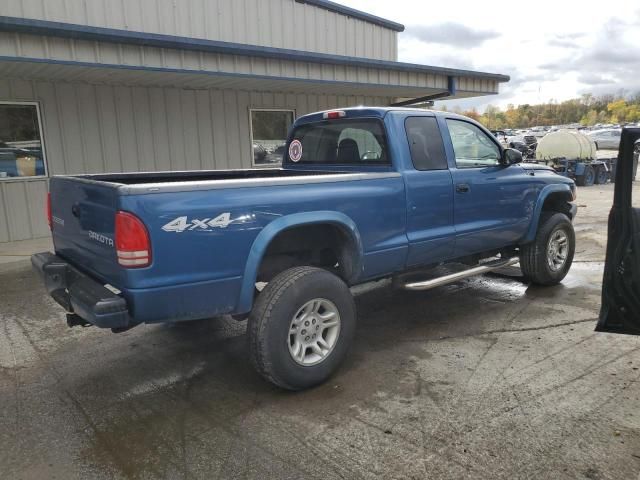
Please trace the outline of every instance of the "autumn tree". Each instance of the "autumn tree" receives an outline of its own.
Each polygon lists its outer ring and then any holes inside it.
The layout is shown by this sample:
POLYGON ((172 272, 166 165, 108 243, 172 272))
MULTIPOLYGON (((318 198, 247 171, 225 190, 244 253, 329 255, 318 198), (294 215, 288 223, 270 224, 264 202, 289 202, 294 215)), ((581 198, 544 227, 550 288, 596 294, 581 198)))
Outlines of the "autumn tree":
POLYGON ((547 103, 535 105, 525 104, 517 105, 509 104, 504 111, 496 106, 489 105, 481 116, 474 108, 464 112, 457 111, 478 120, 490 129, 519 128, 528 128, 540 125, 564 125, 576 123, 588 126, 600 123, 615 123, 636 122, 640 121, 640 92, 623 97, 610 94, 602 95, 597 97, 591 94, 583 94, 580 98, 572 99, 561 102, 551 101, 547 103))

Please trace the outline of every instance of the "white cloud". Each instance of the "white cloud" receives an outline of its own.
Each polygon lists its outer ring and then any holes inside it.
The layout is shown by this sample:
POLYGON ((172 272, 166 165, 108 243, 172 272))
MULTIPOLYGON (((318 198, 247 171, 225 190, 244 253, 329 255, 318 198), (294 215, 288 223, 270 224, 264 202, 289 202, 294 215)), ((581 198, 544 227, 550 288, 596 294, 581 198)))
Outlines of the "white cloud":
POLYGON ((539 0, 533 3, 518 2, 509 6, 498 3, 489 4, 475 0, 458 0, 456 4, 418 0, 337 0, 343 4, 402 23, 408 28, 399 35, 399 61, 509 74, 512 82, 500 85, 500 95, 457 101, 440 102, 452 107, 457 104, 464 108, 472 106, 482 109, 488 104, 500 105, 544 102, 551 100, 561 101, 588 92, 598 93, 640 90, 640 11, 637 0, 609 0, 605 2, 591 2, 539 0))
POLYGON ((500 36, 499 32, 488 30, 475 29, 459 23, 451 22, 445 22, 440 24, 430 25, 411 25, 407 27, 406 32, 403 36, 412 37, 422 42, 449 45, 457 47, 476 48, 486 41, 500 36))

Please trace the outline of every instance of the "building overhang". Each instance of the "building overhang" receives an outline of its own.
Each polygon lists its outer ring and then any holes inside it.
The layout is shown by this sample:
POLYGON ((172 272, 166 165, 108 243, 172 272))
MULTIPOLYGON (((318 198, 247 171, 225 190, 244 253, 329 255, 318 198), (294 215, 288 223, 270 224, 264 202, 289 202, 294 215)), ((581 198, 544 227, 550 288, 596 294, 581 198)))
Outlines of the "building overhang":
POLYGON ((0 17, 0 76, 46 80, 77 81, 94 83, 154 86, 171 86, 196 89, 215 88, 230 88, 254 91, 270 91, 335 95, 354 95, 403 99, 435 97, 457 98, 498 93, 498 83, 508 81, 509 77, 497 74, 354 57, 343 56, 191 38, 11 17, 0 17))
POLYGON ((371 83, 342 80, 305 79, 290 77, 182 69, 111 64, 17 57, 0 57, 0 77, 23 78, 39 81, 79 82, 96 84, 159 87, 171 87, 191 89, 207 89, 211 88, 269 92, 283 92, 295 94, 350 95, 366 97, 380 97, 393 98, 400 102, 409 99, 463 98, 474 96, 494 94, 496 92, 464 91, 453 91, 435 87, 371 83))

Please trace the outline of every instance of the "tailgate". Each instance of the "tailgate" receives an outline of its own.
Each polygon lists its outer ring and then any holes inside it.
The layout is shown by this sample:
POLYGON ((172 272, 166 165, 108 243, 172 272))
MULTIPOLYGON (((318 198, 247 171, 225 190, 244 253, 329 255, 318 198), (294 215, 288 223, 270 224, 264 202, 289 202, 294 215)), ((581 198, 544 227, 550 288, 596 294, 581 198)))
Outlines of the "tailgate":
POLYGON ((118 264, 114 242, 115 215, 118 208, 118 189, 116 184, 72 177, 53 177, 50 183, 52 226, 53 239, 56 253, 80 269, 92 274, 103 281, 118 286, 121 282, 122 270, 118 264))

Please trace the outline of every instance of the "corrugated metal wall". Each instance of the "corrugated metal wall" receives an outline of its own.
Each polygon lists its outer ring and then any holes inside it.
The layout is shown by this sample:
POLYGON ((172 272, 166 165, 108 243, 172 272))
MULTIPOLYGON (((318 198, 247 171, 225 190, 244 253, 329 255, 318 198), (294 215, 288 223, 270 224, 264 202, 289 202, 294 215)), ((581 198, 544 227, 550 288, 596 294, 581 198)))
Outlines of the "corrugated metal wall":
POLYGON ((487 94, 488 93, 498 93, 499 84, 495 80, 483 78, 465 77, 459 77, 458 80, 457 89, 459 92, 487 94))
POLYGON ((46 0, 1 0, 0 5, 0 15, 30 18, 128 30, 174 35, 335 54, 393 60, 397 60, 397 32, 386 28, 310 5, 297 3, 292 0, 46 0))
MULTIPOLYGON (((421 88, 447 88, 447 74, 428 71, 409 71, 401 69, 378 68, 340 64, 336 65, 291 60, 287 58, 267 59, 241 55, 222 54, 134 45, 129 45, 15 33, 0 32, 0 56, 44 60, 79 62, 90 64, 137 66, 165 69, 185 70, 190 73, 209 72, 216 73, 218 78, 200 76, 191 87, 199 88, 206 82, 223 82, 233 87, 240 77, 249 75, 271 77, 276 81, 282 79, 320 79, 324 81, 350 82, 358 90, 360 84, 367 84, 400 87, 403 92, 410 95, 406 88, 416 87, 415 96, 425 95, 421 88)), ((101 83, 105 81, 99 77, 105 73, 96 69, 91 81, 101 83)), ((122 68, 120 72, 111 72, 109 76, 135 76, 122 68)), ((167 83, 175 78, 170 75, 163 75, 154 80, 167 83)), ((65 68, 66 78, 74 81, 73 70, 65 68)), ((32 69, 31 75, 36 75, 43 69, 41 64, 32 69)), ((143 83, 149 84, 150 79, 144 79, 143 83)))
POLYGON ((0 242, 41 237, 48 235, 49 231, 45 214, 45 203, 47 188, 47 180, 40 179, 29 181, 0 181, 0 242))
MULTIPOLYGON (((363 104, 389 104, 388 98, 250 92, 233 90, 196 90, 43 82, 14 79, 0 79, 0 100, 23 101, 39 101, 41 109, 45 150, 50 175, 64 174, 130 171, 198 169, 252 168, 252 156, 249 123, 249 108, 281 108, 294 109, 298 115, 329 108, 363 104)), ((47 186, 46 180, 0 180, 0 242, 17 240, 47 235, 48 229, 43 208, 47 186)))

